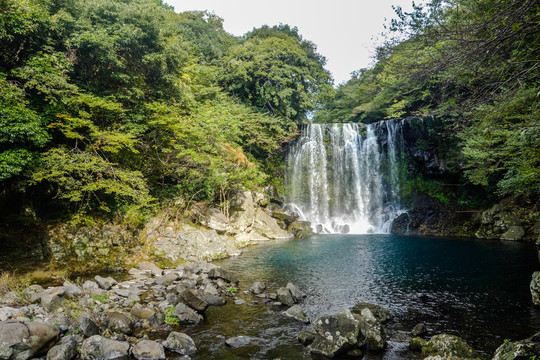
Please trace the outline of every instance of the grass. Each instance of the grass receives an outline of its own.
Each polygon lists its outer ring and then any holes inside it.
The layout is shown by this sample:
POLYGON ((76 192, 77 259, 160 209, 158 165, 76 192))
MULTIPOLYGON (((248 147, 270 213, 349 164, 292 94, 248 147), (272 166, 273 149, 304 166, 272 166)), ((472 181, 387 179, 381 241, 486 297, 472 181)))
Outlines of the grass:
POLYGON ((24 276, 19 276, 14 273, 6 272, 2 272, 0 275, 0 297, 6 296, 6 294, 11 293, 15 294, 14 301, 21 304, 26 304, 28 301, 25 291, 31 283, 31 279, 28 275, 24 276))
POLYGON ((166 324, 173 325, 179 325, 179 319, 175 316, 172 315, 174 311, 175 307, 169 307, 165 312, 165 317, 164 321, 166 324))

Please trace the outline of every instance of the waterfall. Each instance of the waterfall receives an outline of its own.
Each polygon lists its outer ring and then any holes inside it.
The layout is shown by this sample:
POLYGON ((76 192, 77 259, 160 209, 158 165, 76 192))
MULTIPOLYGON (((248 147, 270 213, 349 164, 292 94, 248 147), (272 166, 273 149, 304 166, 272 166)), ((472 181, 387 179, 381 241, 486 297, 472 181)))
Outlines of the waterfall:
POLYGON ((312 222, 314 231, 328 233, 388 233, 392 220, 404 211, 400 199, 403 162, 403 147, 402 124, 400 120, 389 120, 367 125, 361 124, 312 124, 304 125, 301 135, 288 151, 286 162, 287 169, 285 180, 287 206, 298 213, 301 219, 312 222))

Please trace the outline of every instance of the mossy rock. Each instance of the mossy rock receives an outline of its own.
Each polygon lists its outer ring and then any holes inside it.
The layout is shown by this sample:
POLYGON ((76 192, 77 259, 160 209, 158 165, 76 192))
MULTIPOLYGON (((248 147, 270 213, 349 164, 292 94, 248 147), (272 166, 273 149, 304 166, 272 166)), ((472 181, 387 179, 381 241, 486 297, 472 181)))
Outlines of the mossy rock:
POLYGON ((423 348, 423 347, 427 345, 427 341, 424 339, 420 337, 415 337, 409 341, 409 347, 411 350, 421 352, 423 348))
POLYGON ((434 356, 439 355, 445 358, 460 358, 464 360, 481 359, 480 355, 462 339, 458 336, 446 334, 440 334, 432 337, 422 348, 422 352, 427 355, 432 355, 434 356))

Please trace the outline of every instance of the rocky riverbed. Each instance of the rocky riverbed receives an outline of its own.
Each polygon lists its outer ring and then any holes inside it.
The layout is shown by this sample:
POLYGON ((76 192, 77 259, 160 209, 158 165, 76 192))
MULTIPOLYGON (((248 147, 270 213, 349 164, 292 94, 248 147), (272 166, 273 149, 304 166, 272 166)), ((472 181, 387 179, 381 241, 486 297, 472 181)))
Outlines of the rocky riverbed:
MULTIPOLYGON (((84 359, 138 359, 187 359, 197 354, 198 340, 184 333, 190 327, 206 321, 205 312, 209 307, 218 307, 230 303, 239 304, 250 302, 283 309, 283 315, 305 324, 311 324, 312 328, 301 330, 297 338, 315 356, 330 358, 359 358, 385 352, 389 336, 401 325, 391 322, 392 314, 386 309, 378 305, 362 302, 349 309, 310 320, 304 313, 301 304, 306 295, 292 283, 275 288, 256 281, 250 285, 240 284, 235 275, 209 262, 194 262, 164 270, 149 262, 142 262, 129 271, 129 280, 118 282, 114 278, 97 276, 82 283, 65 282, 62 286, 44 288, 38 285, 32 285, 22 291, 7 293, 0 301, 0 360, 38 359, 57 360, 84 359)), ((469 360, 482 358, 477 352, 456 335, 430 334, 423 324, 418 324, 402 341, 409 341, 410 352, 419 354, 410 358, 469 360)), ((540 333, 527 339, 513 342, 507 340, 494 353, 492 360, 529 359, 540 354, 540 333)), ((221 346, 232 348, 247 348, 258 339, 240 333, 236 336, 221 339, 221 346)))

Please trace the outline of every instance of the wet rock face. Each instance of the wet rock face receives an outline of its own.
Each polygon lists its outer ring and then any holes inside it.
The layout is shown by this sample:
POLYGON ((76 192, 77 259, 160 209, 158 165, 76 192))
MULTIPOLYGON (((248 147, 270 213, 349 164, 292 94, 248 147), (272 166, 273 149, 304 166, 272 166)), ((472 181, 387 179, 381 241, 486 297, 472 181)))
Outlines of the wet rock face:
POLYGON ((357 345, 361 331, 360 322, 352 314, 349 310, 344 310, 334 315, 324 316, 319 318, 313 322, 313 328, 316 335, 310 347, 310 351, 315 354, 319 354, 331 358, 339 354, 343 353, 357 345))
POLYGON ((537 271, 533 273, 532 278, 530 285, 530 289, 532 297, 533 304, 537 306, 540 306, 540 271, 537 271))
POLYGON ((415 200, 410 210, 398 216, 392 223, 390 227, 390 233, 398 235, 423 235, 446 236, 463 236, 464 233, 470 234, 473 229, 469 229, 465 224, 471 221, 472 213, 461 213, 443 204, 438 200, 426 194, 419 194, 415 200))
POLYGON ((529 338, 524 340, 512 342, 511 341, 507 341, 503 344, 496 350, 492 360, 507 360, 534 359, 540 357, 540 333, 537 333, 529 338))
POLYGON ((494 239, 517 241, 522 240, 525 235, 525 228, 520 221, 512 209, 507 208, 500 204, 495 204, 495 205, 481 214, 481 224, 478 230, 475 234, 477 238, 494 239))
POLYGON ((449 357, 453 357, 465 359, 481 359, 480 355, 462 339, 454 335, 440 334, 432 337, 422 348, 422 352, 434 356, 441 356, 445 358, 449 357))

